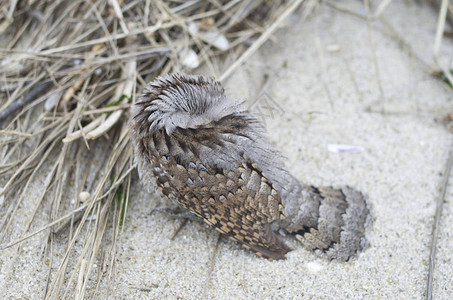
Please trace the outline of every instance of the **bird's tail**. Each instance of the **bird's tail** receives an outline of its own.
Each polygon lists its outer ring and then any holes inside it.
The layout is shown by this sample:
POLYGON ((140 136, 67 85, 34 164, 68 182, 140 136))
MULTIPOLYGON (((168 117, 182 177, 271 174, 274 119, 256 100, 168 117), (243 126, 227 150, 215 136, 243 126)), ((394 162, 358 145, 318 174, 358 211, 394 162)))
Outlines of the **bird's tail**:
POLYGON ((370 213, 366 198, 362 193, 350 187, 342 187, 338 188, 328 187, 320 187, 304 186, 303 191, 305 198, 300 200, 304 205, 304 209, 300 209, 302 217, 294 218, 289 231, 295 235, 308 249, 313 250, 329 259, 343 261, 347 261, 365 247, 367 243, 365 236, 365 229, 371 221, 370 213), (307 198, 310 198, 310 205, 307 206, 307 198))

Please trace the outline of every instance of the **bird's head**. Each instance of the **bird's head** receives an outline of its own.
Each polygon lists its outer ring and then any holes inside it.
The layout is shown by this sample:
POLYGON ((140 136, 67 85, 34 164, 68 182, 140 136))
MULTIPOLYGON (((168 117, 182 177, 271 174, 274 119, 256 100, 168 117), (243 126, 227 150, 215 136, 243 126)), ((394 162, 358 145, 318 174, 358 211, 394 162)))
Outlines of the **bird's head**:
POLYGON ((176 128, 196 128, 210 123, 210 122, 218 120, 227 115, 243 111, 242 105, 242 101, 236 100, 226 96, 220 83, 208 77, 196 75, 174 74, 167 75, 158 77, 147 85, 142 95, 132 109, 132 123, 138 125, 141 134, 150 134, 162 128, 170 135, 176 128))

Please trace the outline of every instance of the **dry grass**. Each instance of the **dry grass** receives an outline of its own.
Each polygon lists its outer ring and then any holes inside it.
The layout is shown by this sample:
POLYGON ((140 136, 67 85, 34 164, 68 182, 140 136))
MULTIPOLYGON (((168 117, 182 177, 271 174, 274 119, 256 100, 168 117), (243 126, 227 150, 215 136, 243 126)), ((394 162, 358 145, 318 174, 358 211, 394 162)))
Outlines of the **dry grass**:
MULTIPOLYGON (((2 1, 0 15, 1 48, 0 53, 0 141, 1 145, 0 180, 4 202, 0 201, 0 250, 16 246, 19 256, 23 242, 41 232, 45 232, 47 241, 45 248, 48 259, 48 280, 45 298, 86 297, 89 284, 95 294, 102 279, 110 282, 114 273, 117 242, 124 224, 131 185, 133 162, 127 127, 128 109, 145 84, 159 75, 174 72, 190 72, 199 65, 205 65, 209 72, 224 80, 269 38, 286 17, 304 3, 307 12, 316 1, 216 0, 164 1, 160 0, 28 1, 2 1), (33 212, 17 229, 18 211, 37 178, 44 178, 33 212), (36 229, 34 225, 36 213, 47 215, 47 224, 36 229), (53 250, 63 241, 66 245, 64 253, 57 259, 53 250)), ((438 33, 435 50, 439 50, 445 20, 451 20, 452 10, 445 0, 441 2, 438 33)), ((391 0, 386 0, 367 15, 378 19, 391 0)))
POLYGON ((45 255, 49 258, 47 287, 44 298, 75 297, 80 300, 86 296, 88 285, 95 295, 101 280, 111 280, 114 273, 116 246, 125 218, 130 191, 133 162, 127 127, 128 109, 144 85, 157 76, 171 72, 189 72, 203 63, 212 74, 228 76, 242 62, 268 39, 272 33, 303 1, 223 1, 219 0, 199 1, 128 1, 114 0, 76 1, 2 1, 0 16, 0 32, 3 37, 0 51, 1 69, 1 88, 0 116, 2 149, 0 171, 4 200, 0 214, 0 241, 2 249, 16 247, 19 256, 25 240, 42 232, 46 234, 45 255), (45 178, 32 213, 23 224, 17 213, 30 191, 31 185, 40 178, 45 178), (35 228, 37 213, 47 215, 47 225, 35 228), (67 243, 64 253, 55 254, 56 244, 67 243), (228 62, 236 59, 240 61, 224 72, 228 62), (95 264, 102 267, 95 270, 95 264))

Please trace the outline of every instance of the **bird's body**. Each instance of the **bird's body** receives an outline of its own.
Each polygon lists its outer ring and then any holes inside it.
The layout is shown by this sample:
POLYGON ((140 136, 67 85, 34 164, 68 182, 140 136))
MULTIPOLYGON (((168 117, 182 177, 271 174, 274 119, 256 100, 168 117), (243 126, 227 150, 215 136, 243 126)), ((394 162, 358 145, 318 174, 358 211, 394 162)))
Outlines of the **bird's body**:
POLYGON ((154 187, 154 181, 165 196, 176 201, 222 233, 262 256, 281 260, 290 249, 280 239, 274 230, 283 229, 294 234, 310 249, 319 249, 330 259, 347 260, 363 247, 365 224, 369 213, 365 199, 361 193, 349 187, 336 189, 329 187, 317 188, 301 184, 286 170, 281 155, 265 138, 263 126, 244 107, 241 101, 228 97, 219 83, 205 77, 174 74, 161 77, 150 83, 132 110, 131 133, 138 169, 143 183, 148 187, 154 187))

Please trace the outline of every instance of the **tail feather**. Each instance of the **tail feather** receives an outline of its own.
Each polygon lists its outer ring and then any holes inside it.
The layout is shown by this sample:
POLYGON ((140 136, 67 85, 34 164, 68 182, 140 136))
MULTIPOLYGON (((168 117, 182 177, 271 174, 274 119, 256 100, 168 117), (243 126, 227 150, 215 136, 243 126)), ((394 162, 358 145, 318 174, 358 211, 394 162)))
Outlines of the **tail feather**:
POLYGON ((362 193, 348 186, 339 188, 327 187, 306 187, 312 198, 320 202, 317 208, 319 212, 306 212, 308 214, 317 216, 316 226, 307 226, 304 224, 296 224, 303 228, 295 232, 296 238, 302 242, 308 249, 312 250, 319 249, 318 253, 330 259, 345 261, 356 255, 358 251, 362 250, 366 243, 365 236, 366 225, 370 217, 370 213, 366 198, 362 193))

